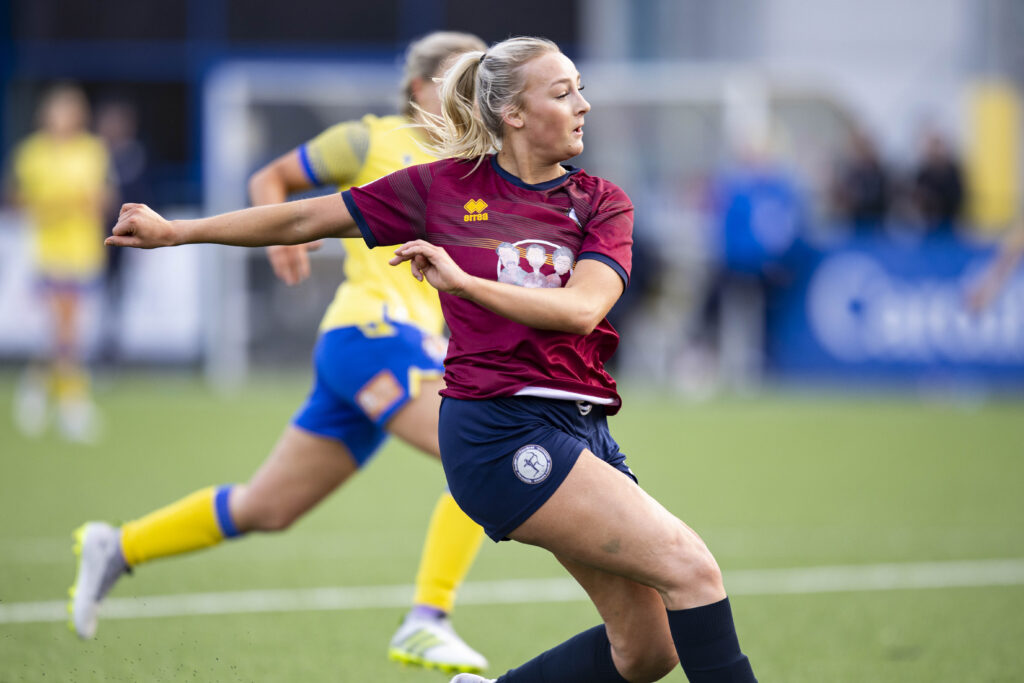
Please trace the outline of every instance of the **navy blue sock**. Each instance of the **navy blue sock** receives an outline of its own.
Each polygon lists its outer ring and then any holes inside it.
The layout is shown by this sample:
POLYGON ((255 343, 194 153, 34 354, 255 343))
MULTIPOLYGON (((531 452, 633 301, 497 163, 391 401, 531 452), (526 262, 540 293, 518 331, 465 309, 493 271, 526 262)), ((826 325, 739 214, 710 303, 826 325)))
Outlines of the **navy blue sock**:
POLYGON ((610 644, 603 624, 581 633, 553 648, 515 669, 509 671, 497 679, 497 683, 628 683, 618 672, 613 664, 610 644))
POLYGON ((746 656, 741 652, 733 620, 729 600, 726 598, 719 602, 695 608, 680 610, 667 610, 671 634, 683 669, 691 683, 756 683, 756 679, 746 656))

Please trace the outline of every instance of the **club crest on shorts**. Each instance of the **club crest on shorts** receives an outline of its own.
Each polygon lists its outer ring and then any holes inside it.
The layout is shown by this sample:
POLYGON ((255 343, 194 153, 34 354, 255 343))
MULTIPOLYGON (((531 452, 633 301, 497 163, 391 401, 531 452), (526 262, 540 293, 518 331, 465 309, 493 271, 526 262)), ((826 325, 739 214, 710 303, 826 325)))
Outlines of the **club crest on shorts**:
POLYGON ((552 460, 550 454, 540 445, 532 444, 521 447, 517 450, 512 461, 514 473, 523 482, 529 484, 536 484, 544 481, 549 475, 552 469, 552 460))

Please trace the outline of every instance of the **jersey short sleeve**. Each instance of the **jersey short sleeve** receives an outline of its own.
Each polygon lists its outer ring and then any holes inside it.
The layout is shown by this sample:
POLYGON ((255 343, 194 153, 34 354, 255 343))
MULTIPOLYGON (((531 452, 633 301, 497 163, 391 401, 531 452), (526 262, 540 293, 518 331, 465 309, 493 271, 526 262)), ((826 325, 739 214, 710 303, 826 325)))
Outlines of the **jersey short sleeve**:
POLYGON ((344 186, 351 185, 365 163, 370 143, 370 128, 364 120, 339 123, 327 129, 298 148, 298 153, 303 169, 311 183, 318 186, 325 185, 335 185, 344 186))
POLYGON ((344 191, 342 197, 369 247, 400 244, 410 240, 424 238, 427 200, 436 164, 416 165, 397 171, 371 183, 344 191))
POLYGON ((623 280, 624 286, 628 285, 631 269, 632 234, 634 208, 625 192, 610 183, 605 183, 602 188, 592 214, 584 227, 585 233, 578 260, 591 259, 604 263, 616 271, 623 280))

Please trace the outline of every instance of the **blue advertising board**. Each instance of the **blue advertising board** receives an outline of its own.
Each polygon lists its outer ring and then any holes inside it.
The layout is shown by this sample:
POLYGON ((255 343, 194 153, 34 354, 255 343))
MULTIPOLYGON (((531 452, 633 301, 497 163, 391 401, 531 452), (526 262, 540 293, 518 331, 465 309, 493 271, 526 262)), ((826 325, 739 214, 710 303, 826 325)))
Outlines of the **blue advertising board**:
POLYGON ((860 236, 820 250, 801 245, 799 262, 786 286, 773 288, 768 291, 766 314, 766 370, 779 377, 879 381, 883 380, 968 382, 977 385, 1007 385, 1024 389, 1024 273, 1019 269, 996 301, 982 313, 971 312, 965 303, 968 289, 992 258, 992 250, 975 247, 951 237, 931 239, 912 244, 898 244, 880 237, 860 236))

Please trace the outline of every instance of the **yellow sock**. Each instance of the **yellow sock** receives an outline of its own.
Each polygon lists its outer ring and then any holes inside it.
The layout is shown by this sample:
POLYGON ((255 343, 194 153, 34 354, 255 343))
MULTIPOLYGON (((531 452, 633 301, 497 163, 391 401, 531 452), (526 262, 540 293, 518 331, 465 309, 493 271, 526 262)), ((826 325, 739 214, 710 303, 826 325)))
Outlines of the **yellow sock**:
POLYGON ((139 519, 126 523, 122 527, 121 546, 125 561, 130 566, 166 556, 180 554, 216 545, 226 538, 237 534, 227 509, 227 503, 230 487, 209 488, 201 490, 139 519))
POLYGON ((88 397, 90 392, 89 374, 83 366, 65 361, 57 361, 51 371, 51 390, 58 402, 84 399, 88 397))
POLYGON ((417 576, 414 604, 430 606, 448 613, 453 609, 457 587, 461 584, 477 555, 484 536, 483 529, 469 518, 458 506, 451 494, 445 491, 436 505, 430 521, 417 576))

